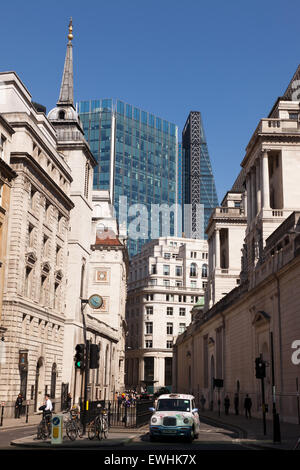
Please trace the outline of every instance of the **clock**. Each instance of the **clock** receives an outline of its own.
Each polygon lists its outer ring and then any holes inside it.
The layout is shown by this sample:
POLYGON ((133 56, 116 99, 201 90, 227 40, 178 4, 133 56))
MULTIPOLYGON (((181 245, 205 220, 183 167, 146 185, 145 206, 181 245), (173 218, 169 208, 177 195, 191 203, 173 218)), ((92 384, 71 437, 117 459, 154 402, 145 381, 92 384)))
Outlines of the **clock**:
POLYGON ((91 308, 96 309, 100 309, 103 304, 103 299, 100 295, 96 294, 92 294, 94 295, 90 296, 88 302, 91 308))

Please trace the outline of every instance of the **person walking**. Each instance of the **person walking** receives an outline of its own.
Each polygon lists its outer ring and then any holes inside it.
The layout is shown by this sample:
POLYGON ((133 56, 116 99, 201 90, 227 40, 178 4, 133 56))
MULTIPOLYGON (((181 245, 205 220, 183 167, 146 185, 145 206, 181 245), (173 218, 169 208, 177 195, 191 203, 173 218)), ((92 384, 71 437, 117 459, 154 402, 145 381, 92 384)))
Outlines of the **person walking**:
POLYGON ((239 415, 239 398, 238 393, 235 393, 234 402, 235 414, 238 415, 239 415))
POLYGON ((228 395, 227 394, 224 400, 225 414, 228 415, 229 413, 230 404, 230 400, 228 395))
POLYGON ((15 405, 15 418, 18 419, 21 417, 22 405, 23 401, 23 397, 21 393, 19 393, 16 400, 15 405))
POLYGON ((72 405, 72 398, 71 393, 68 393, 67 398, 67 410, 70 410, 72 405))
POLYGON ((201 409, 203 413, 204 412, 206 399, 205 398, 203 394, 202 395, 200 401, 201 405, 201 409))
POLYGON ((251 413, 252 401, 250 397, 246 393, 245 402, 244 400, 245 415, 248 420, 248 417, 251 418, 251 413))

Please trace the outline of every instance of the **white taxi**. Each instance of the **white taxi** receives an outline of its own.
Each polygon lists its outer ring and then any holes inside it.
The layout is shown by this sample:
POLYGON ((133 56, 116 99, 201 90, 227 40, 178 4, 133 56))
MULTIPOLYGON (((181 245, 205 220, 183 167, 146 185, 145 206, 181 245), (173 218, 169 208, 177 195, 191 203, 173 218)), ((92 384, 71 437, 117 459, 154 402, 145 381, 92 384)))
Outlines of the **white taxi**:
POLYGON ((195 399, 193 395, 171 393, 171 394, 160 395, 157 401, 156 408, 150 408, 153 413, 149 423, 150 440, 153 441, 160 437, 173 436, 184 437, 191 442, 192 442, 194 438, 197 438, 200 430, 200 422, 198 410, 195 406, 195 399))

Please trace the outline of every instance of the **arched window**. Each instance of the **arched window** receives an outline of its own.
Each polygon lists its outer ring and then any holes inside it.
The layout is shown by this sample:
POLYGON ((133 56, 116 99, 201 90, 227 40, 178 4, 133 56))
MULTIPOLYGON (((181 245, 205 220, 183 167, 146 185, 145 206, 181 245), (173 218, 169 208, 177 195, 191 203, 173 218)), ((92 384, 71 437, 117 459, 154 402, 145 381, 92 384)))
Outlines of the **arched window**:
POLYGON ((196 263, 191 263, 190 268, 190 277, 197 277, 197 267, 196 263))
POLYGON ((207 278, 208 276, 208 266, 207 264, 203 264, 202 267, 202 278, 207 278))
POLYGON ((60 110, 58 114, 58 118, 61 120, 64 120, 65 118, 65 111, 61 110, 60 110))
POLYGON ((50 394, 51 398, 55 398, 56 388, 57 369, 57 367, 56 363, 53 363, 51 374, 51 379, 50 394))

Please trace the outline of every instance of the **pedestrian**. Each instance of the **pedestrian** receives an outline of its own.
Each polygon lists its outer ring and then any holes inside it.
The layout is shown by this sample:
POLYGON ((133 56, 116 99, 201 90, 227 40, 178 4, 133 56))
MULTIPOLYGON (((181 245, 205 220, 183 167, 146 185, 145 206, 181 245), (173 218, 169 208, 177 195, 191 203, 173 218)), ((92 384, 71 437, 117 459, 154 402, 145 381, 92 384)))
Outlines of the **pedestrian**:
POLYGON ((18 419, 21 417, 22 405, 23 401, 23 397, 21 393, 19 393, 16 400, 15 405, 15 418, 18 419))
POLYGON ((70 410, 72 405, 72 398, 71 393, 68 393, 67 398, 67 403, 66 401, 67 406, 67 410, 70 410))
POLYGON ((239 397, 238 393, 235 393, 234 402, 235 414, 238 415, 239 415, 239 397))
POLYGON ((227 394, 224 400, 225 414, 228 415, 229 413, 230 404, 230 400, 228 395, 227 394))
POLYGON ((47 421, 50 421, 51 416, 53 408, 52 402, 51 401, 49 395, 45 395, 45 400, 44 404, 45 406, 44 413, 46 417, 47 421))
POLYGON ((251 418, 251 413, 252 401, 250 397, 249 397, 247 393, 246 396, 244 403, 245 413, 246 418, 248 419, 248 417, 251 418))
POLYGON ((205 408, 205 404, 206 400, 203 394, 202 395, 200 401, 201 405, 201 408, 202 412, 203 412, 205 408))

